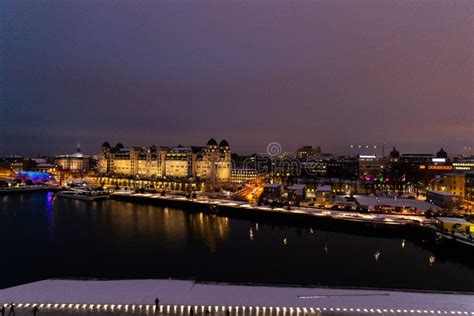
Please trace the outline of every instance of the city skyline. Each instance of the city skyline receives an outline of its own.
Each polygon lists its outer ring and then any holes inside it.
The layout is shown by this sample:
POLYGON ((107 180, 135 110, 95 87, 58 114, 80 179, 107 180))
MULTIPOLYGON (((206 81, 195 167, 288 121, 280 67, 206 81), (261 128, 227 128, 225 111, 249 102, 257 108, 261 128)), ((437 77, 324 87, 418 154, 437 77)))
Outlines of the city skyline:
POLYGON ((69 153, 79 142, 84 152, 94 153, 103 140, 144 146, 151 145, 198 144, 213 135, 227 139, 238 153, 264 152, 267 144, 275 141, 290 152, 302 145, 320 145, 324 151, 340 154, 351 153, 350 144, 395 146, 404 152, 435 152, 442 147, 452 154, 461 153, 464 146, 471 146, 474 133, 473 66, 472 16, 474 4, 470 1, 416 3, 405 1, 386 2, 368 1, 354 3, 261 1, 251 4, 246 2, 218 3, 208 1, 176 3, 172 2, 87 2, 19 2, 9 1, 0 6, 1 73, 0 78, 0 155, 18 154, 27 155, 69 153))
MULTIPOLYGON (((268 147, 273 145, 278 146, 278 154, 291 154, 296 155, 297 151, 303 147, 309 146, 315 149, 318 147, 322 152, 322 154, 330 154, 336 156, 353 156, 369 154, 379 156, 388 156, 390 152, 394 149, 404 154, 435 154, 440 150, 446 150, 450 157, 459 156, 474 156, 474 148, 470 146, 466 146, 455 151, 450 151, 448 146, 433 147, 432 150, 420 151, 410 151, 396 145, 380 144, 358 144, 352 143, 340 151, 329 151, 324 149, 328 148, 317 144, 296 144, 289 147, 284 147, 278 142, 273 141, 268 143, 262 144, 256 151, 246 150, 238 151, 233 144, 233 153, 240 155, 254 155, 252 154, 266 155, 271 154, 268 147)), ((19 156, 30 158, 73 154, 79 151, 83 154, 90 155, 96 155, 100 150, 101 145, 104 141, 97 142, 96 146, 85 150, 80 143, 74 144, 65 145, 66 149, 62 151, 56 151, 50 152, 46 151, 37 153, 25 151, 0 153, 0 157, 19 156)), ((206 142, 202 140, 192 144, 186 142, 182 142, 178 144, 160 144, 154 143, 144 144, 142 143, 138 144, 130 143, 120 140, 114 141, 104 140, 113 147, 118 144, 122 144, 126 148, 138 147, 142 148, 146 148, 154 146, 169 148, 201 146, 205 146, 206 142)))

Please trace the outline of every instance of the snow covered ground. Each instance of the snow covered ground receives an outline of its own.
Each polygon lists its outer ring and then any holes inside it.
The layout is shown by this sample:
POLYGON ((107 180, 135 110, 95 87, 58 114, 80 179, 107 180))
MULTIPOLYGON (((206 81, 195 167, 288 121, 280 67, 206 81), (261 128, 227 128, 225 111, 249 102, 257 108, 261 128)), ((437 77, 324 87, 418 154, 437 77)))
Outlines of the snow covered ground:
POLYGON ((403 208, 408 207, 414 208, 419 210, 426 211, 430 209, 434 211, 439 211, 442 209, 438 206, 421 200, 402 198, 396 198, 377 196, 358 195, 354 195, 354 197, 358 202, 359 204, 368 206, 373 208, 374 206, 381 205, 389 205, 395 207, 399 207, 403 208))
POLYGON ((162 314, 179 315, 188 315, 191 307, 197 315, 205 314, 206 309, 213 315, 225 315, 228 309, 231 316, 302 316, 311 314, 336 315, 343 314, 347 315, 372 313, 379 314, 435 314, 474 315, 474 295, 469 294, 412 292, 379 290, 261 286, 201 283, 178 280, 112 280, 108 281, 82 280, 46 280, 0 290, 0 304, 14 302, 17 310, 30 313, 34 303, 46 314, 57 315, 75 313, 93 315, 114 312, 114 314, 154 314, 153 306, 155 298, 159 297, 162 314))
POLYGON ((259 206, 240 201, 233 201, 229 200, 204 198, 190 199, 183 196, 175 196, 171 195, 163 196, 159 194, 145 193, 136 193, 119 191, 111 194, 117 196, 125 196, 133 199, 134 197, 144 199, 173 200, 200 204, 222 206, 231 208, 272 213, 297 214, 303 214, 318 217, 357 222, 375 223, 394 224, 392 225, 402 224, 400 225, 416 222, 427 224, 431 223, 431 220, 419 216, 403 215, 381 214, 365 214, 353 212, 302 207, 293 207, 289 210, 281 207, 273 208, 266 206, 259 206))

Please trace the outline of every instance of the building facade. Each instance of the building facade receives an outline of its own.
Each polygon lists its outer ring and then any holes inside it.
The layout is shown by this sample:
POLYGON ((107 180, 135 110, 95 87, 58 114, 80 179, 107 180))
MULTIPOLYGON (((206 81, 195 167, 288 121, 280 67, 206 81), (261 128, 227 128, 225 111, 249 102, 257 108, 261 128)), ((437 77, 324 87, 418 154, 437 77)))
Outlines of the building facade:
POLYGON ((303 161, 304 161, 318 157, 321 155, 321 149, 318 145, 315 149, 311 146, 303 146, 299 148, 298 149, 296 153, 297 158, 303 161))
POLYGON ((79 146, 74 154, 60 155, 55 157, 55 163, 61 170, 65 170, 75 172, 84 172, 90 170, 90 157, 83 154, 82 153, 79 146))
POLYGON ((217 184, 226 183, 230 181, 231 175, 231 154, 230 147, 227 141, 223 140, 218 144, 214 139, 210 139, 206 146, 199 147, 195 146, 159 147, 155 146, 147 147, 135 147, 125 148, 120 142, 113 148, 108 142, 104 142, 98 156, 98 173, 104 175, 129 176, 143 178, 165 178, 178 179, 191 178, 198 179, 217 184))
POLYGON ((430 185, 430 189, 433 191, 447 192, 455 195, 465 197, 466 195, 465 188, 466 180, 464 174, 450 173, 437 177, 431 181, 430 185))

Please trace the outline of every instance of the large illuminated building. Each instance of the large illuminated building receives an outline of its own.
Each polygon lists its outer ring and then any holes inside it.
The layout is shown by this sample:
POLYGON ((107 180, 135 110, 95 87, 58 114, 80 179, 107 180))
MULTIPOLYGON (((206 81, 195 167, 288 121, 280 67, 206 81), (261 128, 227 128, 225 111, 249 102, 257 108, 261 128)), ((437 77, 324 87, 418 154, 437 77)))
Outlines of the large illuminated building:
POLYGON ((465 189, 466 179, 464 174, 456 173, 449 173, 438 177, 432 180, 430 184, 430 189, 433 191, 447 192, 456 195, 464 197, 465 195, 465 189))
POLYGON ((146 147, 135 147, 125 148, 120 142, 113 148, 108 142, 104 142, 101 148, 98 158, 98 170, 101 175, 131 176, 143 178, 166 179, 196 179, 205 181, 211 184, 224 184, 230 182, 231 172, 231 153, 229 145, 226 140, 222 140, 219 144, 212 138, 208 141, 206 146, 194 146, 160 147, 156 146, 146 147))
POLYGON ((88 170, 90 165, 89 162, 90 158, 82 153, 79 146, 74 154, 60 155, 55 157, 55 163, 61 170, 65 170, 75 172, 84 172, 88 170))

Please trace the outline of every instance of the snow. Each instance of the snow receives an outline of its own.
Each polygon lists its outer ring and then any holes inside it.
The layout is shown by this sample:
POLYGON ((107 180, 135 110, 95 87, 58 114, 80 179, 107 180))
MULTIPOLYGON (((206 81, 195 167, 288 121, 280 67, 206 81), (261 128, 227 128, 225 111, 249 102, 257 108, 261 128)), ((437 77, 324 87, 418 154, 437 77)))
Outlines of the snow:
POLYGON ((462 224, 468 224, 471 223, 465 220, 465 219, 449 217, 437 217, 438 220, 445 223, 462 224))
POLYGON ((431 204, 425 201, 417 200, 415 199, 397 198, 382 197, 359 195, 355 195, 354 197, 358 202, 361 205, 373 206, 378 205, 388 205, 396 207, 410 207, 425 211, 429 209, 435 210, 439 210, 439 207, 431 204))
POLYGON ((0 303, 4 303, 69 304, 153 304, 156 297, 160 298, 160 303, 165 305, 232 306, 249 306, 317 308, 392 309, 397 309, 458 312, 474 313, 474 294, 410 292, 382 290, 291 287, 236 285, 221 283, 196 283, 192 281, 180 280, 112 280, 105 281, 89 280, 59 280, 51 279, 0 290, 0 303))
POLYGON ((319 185, 318 187, 317 185, 316 191, 319 192, 331 192, 332 190, 330 185, 319 185))
POLYGON ((306 185, 302 184, 294 184, 286 189, 291 190, 304 190, 306 187, 306 185))

